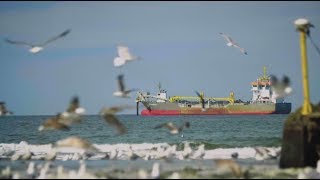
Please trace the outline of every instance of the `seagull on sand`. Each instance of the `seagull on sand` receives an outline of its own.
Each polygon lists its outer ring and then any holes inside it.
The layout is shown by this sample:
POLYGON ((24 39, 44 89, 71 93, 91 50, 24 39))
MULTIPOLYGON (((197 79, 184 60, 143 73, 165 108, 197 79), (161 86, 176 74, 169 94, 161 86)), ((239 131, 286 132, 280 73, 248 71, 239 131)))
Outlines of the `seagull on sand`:
POLYGON ((117 79, 118 83, 118 91, 114 92, 113 95, 119 97, 126 98, 130 98, 129 93, 133 91, 137 91, 139 89, 134 89, 126 90, 125 88, 124 81, 123 77, 125 76, 123 74, 119 74, 121 75, 118 75, 117 79))
POLYGON ((243 54, 247 55, 247 53, 245 49, 241 47, 229 36, 223 33, 218 33, 223 37, 224 37, 227 42, 228 42, 227 45, 228 46, 232 46, 238 48, 239 48, 239 49, 243 54))
POLYGON ((292 88, 290 86, 290 81, 289 77, 285 76, 283 76, 282 82, 279 82, 279 81, 276 76, 272 75, 270 77, 271 84, 271 88, 275 95, 275 98, 283 98, 287 96, 292 92, 292 88))
POLYGON ((140 59, 140 58, 130 53, 129 48, 127 46, 120 44, 117 47, 118 52, 118 56, 114 58, 114 62, 113 62, 115 67, 120 67, 124 65, 125 63, 140 59))
POLYGON ((26 46, 30 48, 32 48, 28 51, 34 54, 38 53, 43 50, 45 46, 54 41, 65 36, 70 33, 70 31, 72 30, 68 29, 66 30, 57 36, 51 38, 43 43, 39 44, 33 44, 21 41, 14 41, 9 39, 5 39, 6 42, 17 45, 21 45, 26 46))
POLYGON ((153 128, 155 129, 162 128, 164 127, 169 129, 170 134, 177 134, 181 132, 184 128, 188 128, 190 127, 190 123, 188 122, 184 122, 182 126, 178 127, 177 127, 171 122, 166 122, 168 123, 161 124, 153 128))
POLYGON ((104 106, 100 112, 100 114, 107 123, 113 127, 116 128, 119 134, 125 134, 127 132, 127 128, 116 118, 115 113, 119 112, 125 110, 123 109, 131 108, 131 106, 116 106, 109 108, 105 108, 104 106))

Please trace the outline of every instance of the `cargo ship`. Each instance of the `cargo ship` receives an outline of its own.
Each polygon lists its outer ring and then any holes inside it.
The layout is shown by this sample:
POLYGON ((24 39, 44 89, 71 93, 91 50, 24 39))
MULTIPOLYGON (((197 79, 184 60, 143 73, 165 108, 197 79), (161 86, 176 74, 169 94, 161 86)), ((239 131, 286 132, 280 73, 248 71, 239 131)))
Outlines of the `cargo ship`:
POLYGON ((158 87, 159 92, 155 95, 151 95, 149 92, 145 93, 140 91, 137 94, 136 102, 137 104, 137 115, 139 115, 139 103, 142 103, 145 107, 140 114, 145 116, 152 115, 227 115, 272 114, 289 114, 291 111, 291 103, 285 102, 284 98, 278 98, 272 90, 271 85, 270 76, 267 75, 265 66, 262 74, 255 82, 251 82, 252 99, 245 102, 239 99, 235 100, 234 92, 230 92, 229 97, 218 98, 212 97, 205 97, 203 91, 199 94, 204 98, 205 110, 202 108, 202 104, 199 96, 175 96, 167 97, 167 91, 161 88, 161 86, 158 87))

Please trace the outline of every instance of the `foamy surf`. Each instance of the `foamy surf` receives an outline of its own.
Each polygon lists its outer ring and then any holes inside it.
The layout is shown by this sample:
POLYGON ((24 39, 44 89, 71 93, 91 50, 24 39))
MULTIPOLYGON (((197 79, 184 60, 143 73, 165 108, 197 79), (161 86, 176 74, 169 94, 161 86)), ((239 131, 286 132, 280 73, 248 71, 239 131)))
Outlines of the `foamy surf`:
POLYGON ((139 158, 147 160, 156 159, 177 159, 181 160, 188 159, 229 159, 233 158, 238 159, 245 159, 254 158, 258 160, 270 159, 273 158, 275 159, 279 157, 281 149, 280 147, 252 147, 230 148, 219 148, 207 150, 205 149, 201 149, 200 146, 190 147, 189 142, 184 142, 184 147, 177 150, 177 145, 171 145, 167 143, 156 143, 128 144, 93 144, 94 147, 98 149, 98 151, 89 151, 80 148, 66 147, 56 147, 51 144, 46 144, 42 145, 32 144, 23 141, 17 144, 11 143, 12 144, 0 143, 0 158, 7 158, 9 159, 18 154, 22 156, 28 153, 32 153, 31 159, 45 160, 49 155, 55 153, 53 160, 73 160, 86 159, 90 160, 111 159, 128 160, 134 158, 139 158))
POLYGON ((98 151, 94 152, 86 151, 85 149, 68 147, 58 148, 51 144, 42 144, 44 145, 31 144, 24 141, 17 144, 11 143, 12 144, 0 143, 0 155, 2 168, 0 177, 14 179, 27 178, 36 179, 50 178, 54 179, 65 178, 67 179, 96 178, 130 179, 135 178, 139 179, 150 178, 209 178, 273 178, 316 178, 320 177, 319 173, 315 168, 303 169, 287 169, 283 170, 278 168, 278 159, 281 149, 280 147, 252 147, 230 148, 203 149, 204 145, 195 146, 191 147, 189 142, 184 142, 184 147, 177 149, 177 145, 171 145, 167 143, 116 144, 92 144, 98 151), (23 159, 14 159, 17 160, 22 160, 23 163, 13 163, 13 156, 20 155, 23 157, 30 152, 32 155, 28 162, 23 159), (231 169, 220 167, 221 162, 225 165, 233 165, 239 167, 240 174, 235 173, 231 169), (48 156, 55 157, 49 161, 48 156), (274 160, 269 158, 274 156, 274 160), (106 159, 111 161, 103 161, 106 159), (227 161, 232 158, 233 160, 227 161))

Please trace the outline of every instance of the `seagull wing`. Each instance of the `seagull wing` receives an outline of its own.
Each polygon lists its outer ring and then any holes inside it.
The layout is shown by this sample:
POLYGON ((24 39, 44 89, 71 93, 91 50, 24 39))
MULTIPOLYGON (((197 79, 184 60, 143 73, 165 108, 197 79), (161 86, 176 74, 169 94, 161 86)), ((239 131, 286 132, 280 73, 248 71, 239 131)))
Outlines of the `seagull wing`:
POLYGON ((31 47, 31 48, 35 46, 33 45, 32 44, 20 41, 14 41, 7 39, 5 39, 6 42, 11 44, 22 45, 29 47, 31 47))
POLYGON ((233 44, 234 44, 234 42, 231 37, 223 33, 218 33, 223 37, 224 37, 227 42, 233 44))
POLYGON ((119 75, 118 76, 118 86, 120 91, 123 92, 125 91, 125 86, 123 80, 123 76, 125 75, 121 74, 119 75))
POLYGON ((113 62, 115 67, 119 67, 125 64, 125 59, 124 59, 120 57, 116 57, 116 59, 115 57, 113 62))
POLYGON ((115 106, 108 108, 102 108, 102 110, 100 112, 101 115, 103 116, 107 114, 114 114, 122 111, 126 109, 134 108, 134 106, 126 105, 122 105, 120 106, 115 106))
POLYGON ((53 37, 42 44, 41 46, 44 46, 51 42, 56 40, 65 36, 71 32, 71 29, 68 29, 66 30, 57 36, 53 37))
POLYGON ((123 134, 127 132, 127 130, 125 126, 112 114, 107 114, 103 115, 104 120, 110 125, 117 129, 117 130, 119 134, 123 134))
POLYGON ((129 48, 126 46, 122 45, 118 45, 118 53, 119 57, 124 59, 125 60, 132 60, 136 58, 129 52, 129 48))
POLYGON ((195 91, 195 92, 200 99, 202 106, 203 110, 205 107, 205 105, 203 96, 201 95, 200 94, 198 91, 195 91))
POLYGON ((235 44, 233 46, 240 49, 240 50, 243 54, 247 54, 246 50, 238 45, 237 43, 233 43, 235 44))

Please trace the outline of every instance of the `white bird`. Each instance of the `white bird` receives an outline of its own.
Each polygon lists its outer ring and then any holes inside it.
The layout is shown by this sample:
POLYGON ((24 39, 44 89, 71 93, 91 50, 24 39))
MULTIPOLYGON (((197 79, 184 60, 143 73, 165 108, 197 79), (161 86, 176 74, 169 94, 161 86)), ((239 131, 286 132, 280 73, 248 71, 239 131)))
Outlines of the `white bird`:
POLYGON ((80 164, 77 174, 78 177, 82 177, 86 172, 86 165, 84 161, 82 160, 80 160, 79 163, 80 164))
POLYGON ((116 58, 115 56, 114 62, 114 66, 116 67, 120 67, 127 63, 128 62, 132 62, 132 61, 140 59, 140 58, 130 53, 129 48, 127 46, 123 45, 118 45, 117 48, 118 52, 118 56, 116 58))
POLYGON ((156 162, 153 164, 151 175, 151 178, 154 179, 161 177, 160 176, 160 164, 156 162))
POLYGON ((272 75, 270 77, 271 84, 271 88, 275 95, 273 96, 276 98, 283 98, 287 96, 291 93, 293 89, 290 86, 290 81, 289 77, 285 76, 283 77, 282 82, 279 82, 276 76, 272 75))
POLYGON ((30 48, 32 48, 28 51, 34 54, 38 53, 43 50, 45 46, 49 44, 49 43, 54 41, 65 36, 70 33, 70 31, 72 30, 68 29, 66 30, 57 36, 51 38, 43 43, 39 44, 33 44, 25 42, 19 41, 14 41, 7 39, 4 40, 9 43, 18 45, 22 45, 26 46, 30 48))
POLYGON ((223 33, 218 33, 223 37, 224 37, 227 42, 228 42, 227 45, 228 46, 232 46, 238 48, 239 48, 239 49, 243 54, 247 55, 247 53, 245 49, 241 47, 229 36, 223 33))
POLYGON ((139 89, 134 89, 126 90, 124 83, 123 77, 125 76, 123 74, 119 74, 121 75, 118 75, 117 79, 118 83, 118 91, 114 92, 113 95, 119 97, 126 98, 130 98, 129 93, 133 91, 137 91, 139 89))
POLYGON ((33 175, 35 171, 35 163, 34 162, 30 162, 27 169, 27 174, 29 175, 33 175))

